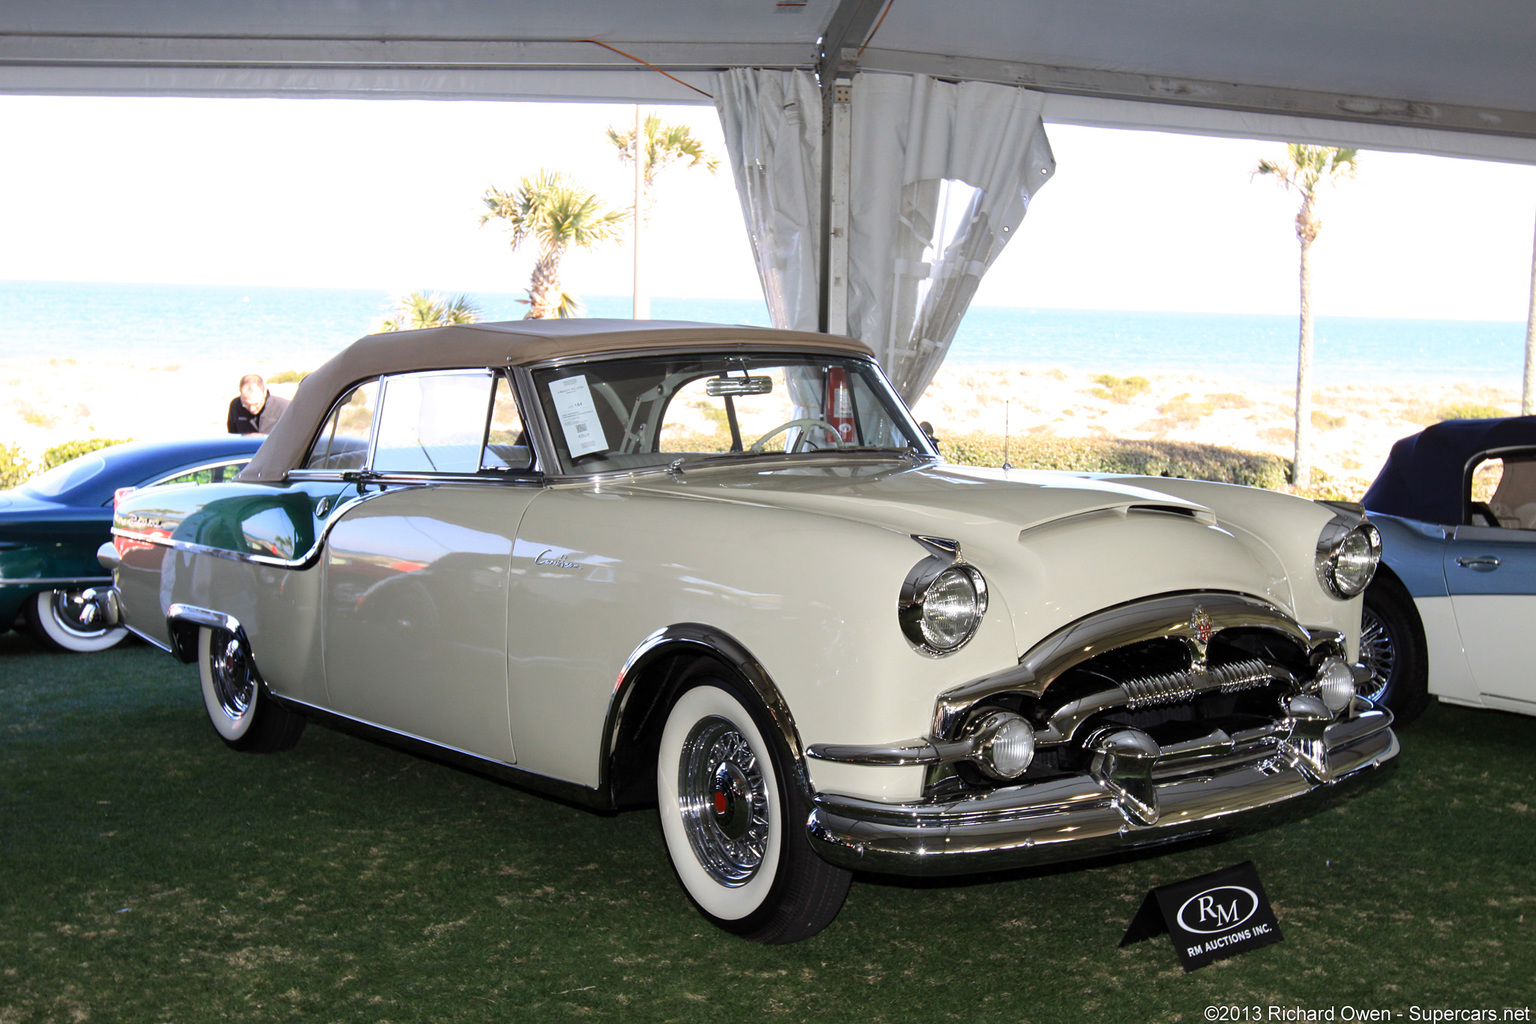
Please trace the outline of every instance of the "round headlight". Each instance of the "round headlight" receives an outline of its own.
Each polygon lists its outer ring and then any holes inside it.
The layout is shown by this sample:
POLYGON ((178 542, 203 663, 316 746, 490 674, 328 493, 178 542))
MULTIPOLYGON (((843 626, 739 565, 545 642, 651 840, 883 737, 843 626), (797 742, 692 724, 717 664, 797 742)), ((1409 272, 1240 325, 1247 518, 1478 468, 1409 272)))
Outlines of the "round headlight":
POLYGON ((975 752, 971 756, 987 773, 1001 780, 1013 779, 1023 774, 1032 761, 1035 750, 1035 731, 1027 720, 1011 712, 997 711, 982 718, 973 734, 976 744, 975 752))
POLYGON ((979 572, 969 566, 956 564, 944 569, 929 584, 922 597, 920 624, 923 642, 934 650, 945 652, 957 649, 970 639, 979 625, 985 609, 985 584, 979 572))
POLYGON ((1357 690, 1354 677, 1345 663, 1335 658, 1329 658, 1319 667, 1315 680, 1315 685, 1318 697, 1330 711, 1336 714, 1348 707, 1357 690))
POLYGON ((1351 598, 1363 592, 1373 577, 1380 559, 1380 536, 1375 527, 1368 523, 1359 523, 1351 528, 1335 519, 1320 535, 1317 550, 1317 574, 1325 589, 1334 596, 1343 599, 1351 598))

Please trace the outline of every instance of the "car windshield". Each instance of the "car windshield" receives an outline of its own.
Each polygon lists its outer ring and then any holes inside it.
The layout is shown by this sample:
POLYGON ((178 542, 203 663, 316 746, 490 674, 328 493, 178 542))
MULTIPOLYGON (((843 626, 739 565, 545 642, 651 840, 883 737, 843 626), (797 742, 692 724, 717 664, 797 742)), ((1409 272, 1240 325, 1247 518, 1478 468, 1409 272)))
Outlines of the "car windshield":
POLYGON ((57 466, 33 478, 22 485, 20 489, 36 497, 53 499, 77 488, 98 476, 105 468, 105 461, 100 454, 93 452, 57 466))
POLYGON ((564 473, 583 474, 661 467, 700 458, 860 451, 932 455, 932 448, 876 366, 867 359, 819 356, 688 355, 598 361, 535 371, 535 385, 564 473))

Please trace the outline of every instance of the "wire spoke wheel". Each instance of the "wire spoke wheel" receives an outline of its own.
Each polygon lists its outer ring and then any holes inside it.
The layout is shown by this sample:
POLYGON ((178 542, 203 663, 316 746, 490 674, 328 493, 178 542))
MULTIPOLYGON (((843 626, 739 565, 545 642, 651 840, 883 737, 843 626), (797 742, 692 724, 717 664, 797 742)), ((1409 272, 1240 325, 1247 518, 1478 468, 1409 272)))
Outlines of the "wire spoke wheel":
POLYGON ((744 736, 727 720, 713 716, 697 723, 684 741, 678 779, 680 809, 690 845, 706 870, 722 885, 739 886, 751 878, 762 864, 769 838, 768 795, 762 767, 744 736))
POLYGON ((1363 610, 1362 617, 1360 647, 1361 663, 1371 673, 1370 680, 1361 686, 1360 695, 1374 701, 1379 700, 1387 690, 1398 656, 1393 639, 1379 616, 1368 606, 1363 610))

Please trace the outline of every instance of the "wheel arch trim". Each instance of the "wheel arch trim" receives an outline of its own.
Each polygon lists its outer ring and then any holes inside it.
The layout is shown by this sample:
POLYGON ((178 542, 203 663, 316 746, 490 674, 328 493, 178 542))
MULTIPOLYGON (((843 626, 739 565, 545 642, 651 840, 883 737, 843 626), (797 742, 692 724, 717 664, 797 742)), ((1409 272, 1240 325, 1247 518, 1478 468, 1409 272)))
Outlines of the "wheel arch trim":
POLYGON ((634 713, 630 702, 643 690, 649 669, 662 659, 676 655, 688 655, 713 658, 734 672, 757 696, 766 712, 773 731, 783 742, 789 756, 793 777, 790 781, 810 799, 811 793, 805 762, 805 751, 789 705, 765 668, 746 646, 724 631, 705 624, 688 622, 671 625, 657 630, 640 643, 627 659, 617 678, 604 725, 600 789, 611 796, 615 795, 613 765, 620 752, 621 732, 629 714, 634 713))
POLYGON ((167 632, 170 642, 170 652, 185 663, 194 663, 197 658, 197 631, 188 627, 203 626, 225 630, 236 635, 254 660, 254 654, 248 635, 237 618, 226 613, 182 603, 172 603, 167 610, 167 632))

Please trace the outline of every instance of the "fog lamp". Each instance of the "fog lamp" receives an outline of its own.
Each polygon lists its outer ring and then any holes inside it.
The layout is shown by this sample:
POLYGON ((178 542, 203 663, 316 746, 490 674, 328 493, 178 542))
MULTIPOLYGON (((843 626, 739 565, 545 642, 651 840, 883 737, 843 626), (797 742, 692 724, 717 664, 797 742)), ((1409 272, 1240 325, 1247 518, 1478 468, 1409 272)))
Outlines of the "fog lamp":
POLYGON ((1344 662, 1335 658, 1329 658, 1319 666, 1314 683, 1318 696, 1329 710, 1336 714, 1348 707, 1352 698, 1356 695, 1356 684, 1352 673, 1344 662))
POLYGON ((1007 711, 996 711, 981 719, 972 734, 976 746, 971 758, 987 773, 1001 780, 1011 780, 1023 774, 1032 762, 1035 750, 1035 731, 1025 718, 1007 711))

